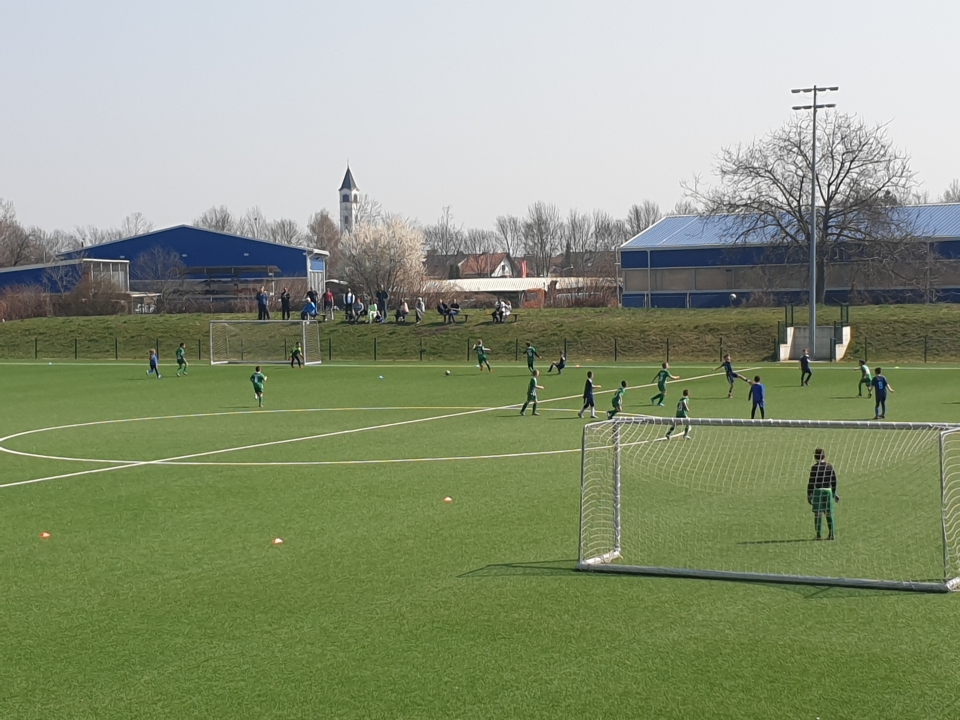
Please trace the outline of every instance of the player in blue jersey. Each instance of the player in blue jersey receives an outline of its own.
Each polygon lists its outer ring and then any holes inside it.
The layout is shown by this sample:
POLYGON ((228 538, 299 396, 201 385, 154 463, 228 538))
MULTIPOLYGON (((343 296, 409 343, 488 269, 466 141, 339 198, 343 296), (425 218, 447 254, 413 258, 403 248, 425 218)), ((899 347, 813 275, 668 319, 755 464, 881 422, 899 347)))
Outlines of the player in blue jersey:
POLYGON ((594 390, 602 387, 594 383, 593 372, 589 370, 582 395, 584 403, 582 408, 578 415, 581 419, 585 411, 590 408, 591 414, 591 418, 596 418, 595 402, 594 397, 594 390))
POLYGON ((765 393, 764 386, 762 385, 760 376, 756 375, 752 381, 748 381, 750 385, 750 391, 749 398, 752 402, 751 419, 755 419, 756 411, 760 410, 761 419, 765 419, 765 408, 764 404, 765 398, 765 393))
POLYGON ((723 357, 723 362, 714 370, 725 369, 726 379, 729 384, 728 396, 726 397, 729 399, 733 397, 733 391, 736 379, 740 379, 745 381, 748 379, 733 370, 732 365, 731 356, 727 354, 723 357))
POLYGON ((156 349, 150 349, 149 354, 149 368, 145 375, 155 374, 158 380, 161 376, 158 365, 158 357, 156 349))
POLYGON ((808 349, 805 348, 799 361, 801 372, 801 386, 809 386, 809 382, 812 376, 812 372, 810 364, 810 358, 808 349))
POLYGON ((875 407, 875 419, 885 419, 887 394, 889 392, 894 392, 893 388, 882 374, 882 368, 877 367, 874 372, 874 376, 871 382, 874 391, 875 407))

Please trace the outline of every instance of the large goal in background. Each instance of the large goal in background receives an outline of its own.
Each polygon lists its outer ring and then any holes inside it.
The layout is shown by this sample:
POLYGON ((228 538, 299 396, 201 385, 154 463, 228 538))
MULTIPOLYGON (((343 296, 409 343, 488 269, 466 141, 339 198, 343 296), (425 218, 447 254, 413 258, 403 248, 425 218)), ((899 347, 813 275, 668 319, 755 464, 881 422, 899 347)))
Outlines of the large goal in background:
POLYGON ((699 419, 679 420, 690 428, 691 440, 684 440, 682 425, 666 440, 672 418, 638 417, 588 424, 583 435, 579 570, 929 591, 960 590, 960 426, 911 423, 699 419), (816 448, 823 448, 838 477, 839 502, 835 507, 836 541, 815 541, 814 514, 805 494, 816 448))
POLYGON ((209 322, 210 361, 212 365, 229 363, 268 364, 288 362, 296 342, 300 342, 304 350, 304 363, 316 365, 322 363, 318 323, 306 321, 217 321, 209 322))

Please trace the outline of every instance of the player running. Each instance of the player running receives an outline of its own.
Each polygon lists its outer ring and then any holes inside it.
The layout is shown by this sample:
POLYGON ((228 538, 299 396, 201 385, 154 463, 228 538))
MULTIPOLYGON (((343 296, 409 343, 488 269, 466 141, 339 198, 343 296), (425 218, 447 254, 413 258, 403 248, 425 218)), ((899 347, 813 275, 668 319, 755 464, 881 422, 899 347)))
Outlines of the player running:
MULTIPOLYGON (((689 390, 684 388, 682 396, 677 405, 675 418, 679 419, 684 418, 689 418, 689 390)), ((690 425, 684 422, 684 429, 683 438, 687 440, 692 439, 689 434, 690 425)), ((668 430, 665 437, 669 439, 679 423, 675 422, 668 430)))
POLYGON ((761 383, 760 375, 756 375, 752 381, 747 380, 750 385, 750 391, 748 399, 752 401, 751 419, 755 419, 755 415, 758 409, 760 411, 761 419, 765 419, 765 409, 764 405, 765 395, 765 391, 764 387, 761 383))
POLYGON ((861 372, 861 378, 858 385, 858 396, 862 398, 862 389, 866 385, 868 393, 867 398, 872 397, 872 377, 870 369, 865 360, 861 359, 859 362, 859 368, 861 372))
POLYGON ((148 376, 152 373, 156 375, 158 381, 161 377, 158 365, 158 357, 156 349, 149 349, 149 368, 146 374, 148 376))
POLYGON ((816 462, 811 468, 807 488, 807 498, 814 514, 816 536, 816 540, 821 540, 822 516, 826 516, 828 527, 828 535, 827 540, 835 540, 835 528, 833 514, 833 504, 841 500, 836 492, 837 482, 837 477, 833 466, 826 461, 825 451, 821 448, 816 448, 814 455, 816 462))
POLYGON ((261 366, 255 366, 255 372, 250 377, 253 387, 255 393, 255 397, 258 401, 259 407, 263 408, 263 402, 264 384, 268 378, 261 371, 261 366))
POLYGON ((582 418, 585 411, 589 406, 591 413, 591 418, 596 419, 596 413, 594 397, 594 389, 599 389, 602 387, 594 383, 592 371, 588 371, 583 393, 584 404, 581 410, 578 414, 578 418, 582 418))
POLYGON ((525 352, 529 371, 533 374, 535 373, 534 358, 541 359, 535 348, 527 341, 525 352))
POLYGON ((799 361, 801 372, 801 387, 805 386, 809 386, 809 382, 812 377, 812 372, 810 362, 809 351, 805 348, 802 356, 799 361))
POLYGON ((489 372, 493 371, 488 361, 487 354, 491 352, 490 349, 484 347, 481 339, 478 339, 476 344, 473 349, 477 356, 478 367, 481 373, 485 364, 489 372))
POLYGON ((293 369, 296 362, 300 369, 303 369, 304 365, 303 360, 303 352, 301 342, 297 340, 290 356, 290 365, 293 369))
POLYGON ((723 368, 725 371, 727 381, 729 384, 728 396, 726 397, 729 399, 733 397, 733 391, 736 379, 747 381, 747 378, 735 372, 732 367, 731 356, 727 353, 723 358, 723 362, 713 370, 717 370, 723 368))
POLYGON ((653 380, 657 383, 659 393, 651 398, 651 404, 662 407, 667 393, 666 384, 668 379, 679 380, 680 376, 674 376, 669 371, 669 364, 664 362, 661 369, 653 380))
POLYGON ((181 376, 181 371, 184 376, 187 374, 188 367, 188 363, 185 357, 185 343, 181 342, 176 350, 176 355, 177 369, 176 373, 178 377, 181 376))
POLYGON ((528 405, 532 403, 532 415, 536 416, 540 414, 537 411, 538 403, 537 390, 545 388, 539 385, 537 379, 540 374, 538 370, 533 370, 533 375, 529 381, 527 393, 527 399, 520 411, 521 416, 525 415, 525 411, 528 405))
POLYGON ((607 420, 611 419, 616 415, 622 411, 625 392, 627 387, 627 381, 623 380, 620 387, 615 393, 612 400, 612 410, 607 411, 607 420))
POLYGON ((875 408, 875 419, 885 419, 887 394, 888 390, 891 394, 894 390, 887 380, 882 374, 882 368, 877 367, 874 372, 874 376, 871 382, 874 390, 875 408))
POLYGON ((559 360, 551 364, 548 370, 548 375, 552 372, 555 367, 558 373, 558 374, 562 374, 562 371, 565 367, 566 362, 566 358, 565 354, 561 353, 559 360))

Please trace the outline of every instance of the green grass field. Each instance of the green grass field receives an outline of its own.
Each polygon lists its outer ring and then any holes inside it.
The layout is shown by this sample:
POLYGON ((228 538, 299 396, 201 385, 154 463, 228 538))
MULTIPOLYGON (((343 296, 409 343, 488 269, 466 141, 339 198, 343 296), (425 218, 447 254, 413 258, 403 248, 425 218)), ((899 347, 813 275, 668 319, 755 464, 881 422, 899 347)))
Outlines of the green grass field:
MULTIPOLYGON (((524 365, 493 356, 495 372, 479 374, 472 364, 393 363, 267 368, 266 408, 257 410, 246 367, 194 365, 184 379, 166 362, 163 380, 146 379, 142 362, 2 364, 5 412, 0 420, 0 631, 0 718, 475 718, 943 718, 960 716, 956 596, 765 584, 597 575, 576 572, 581 422, 575 415, 587 365, 542 378, 541 417, 518 416, 528 377, 524 365)), ((811 388, 799 389, 797 369, 757 365, 767 387, 769 417, 869 420, 873 403, 856 397, 858 372, 849 366, 816 367, 811 388)), ((959 368, 884 367, 893 388, 887 420, 960 422, 959 368)), ((722 375, 671 384, 665 415, 684 386, 691 390, 694 416, 749 416, 743 385, 731 401, 722 375)), ((650 382, 654 366, 593 366, 606 392, 623 378, 633 387, 650 382)), ((627 392, 626 413, 649 412, 647 387, 627 392)), ((674 363, 672 370, 687 378, 710 374, 710 366, 674 363)), ((868 492, 850 487, 843 504, 867 503, 868 492)), ((842 526, 839 552, 859 529, 852 521, 842 526)), ((802 500, 797 528, 813 529, 802 500)), ((695 453, 702 444, 673 442, 677 450, 695 453)))

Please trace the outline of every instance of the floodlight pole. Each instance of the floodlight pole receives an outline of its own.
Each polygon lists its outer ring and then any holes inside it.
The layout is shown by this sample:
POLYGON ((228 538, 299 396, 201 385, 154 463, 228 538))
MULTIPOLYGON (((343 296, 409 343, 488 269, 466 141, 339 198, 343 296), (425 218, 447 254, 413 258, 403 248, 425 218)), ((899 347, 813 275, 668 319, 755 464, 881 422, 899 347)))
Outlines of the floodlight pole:
POLYGON ((808 88, 792 89, 791 93, 813 93, 813 101, 812 105, 793 106, 792 110, 812 110, 812 147, 811 160, 812 170, 810 227, 809 234, 810 241, 809 296, 809 330, 808 347, 811 357, 816 359, 816 328, 817 272, 816 231, 817 219, 816 206, 818 190, 817 161, 817 125, 816 121, 818 109, 835 107, 834 103, 824 104, 817 104, 817 97, 819 92, 838 91, 838 86, 822 87, 816 86, 808 88))

